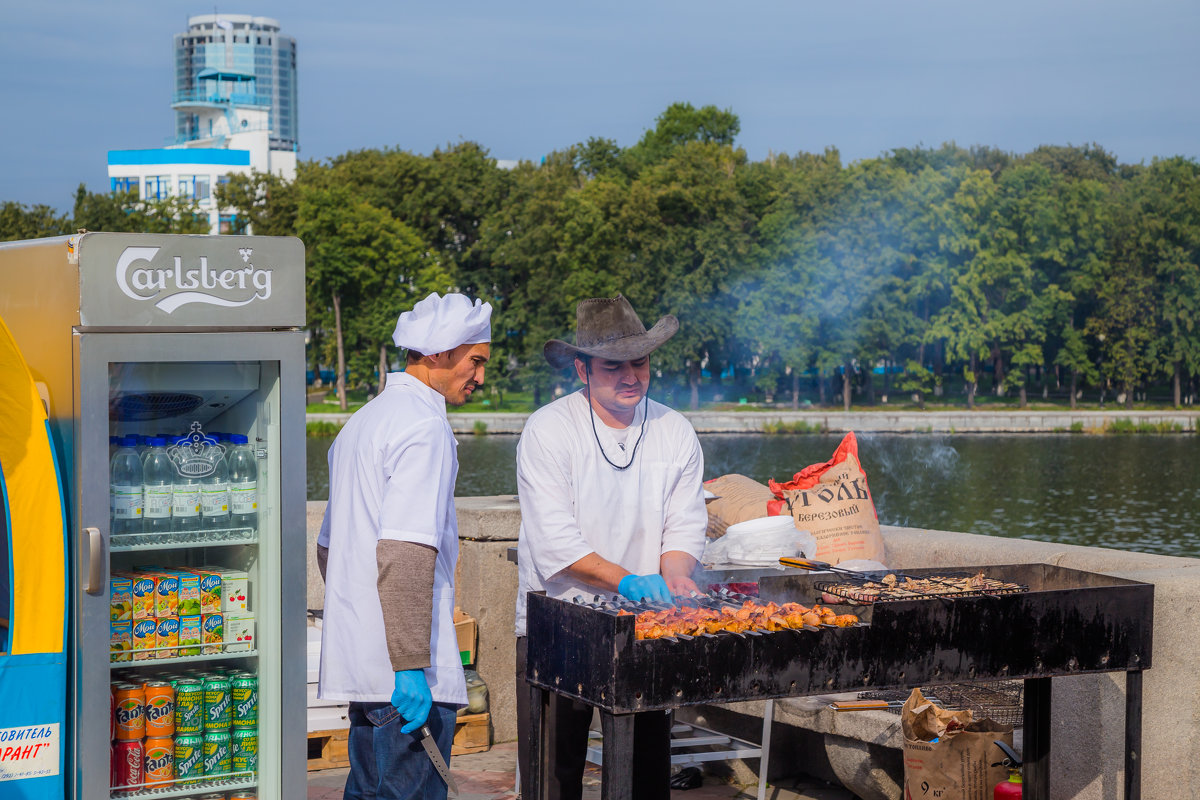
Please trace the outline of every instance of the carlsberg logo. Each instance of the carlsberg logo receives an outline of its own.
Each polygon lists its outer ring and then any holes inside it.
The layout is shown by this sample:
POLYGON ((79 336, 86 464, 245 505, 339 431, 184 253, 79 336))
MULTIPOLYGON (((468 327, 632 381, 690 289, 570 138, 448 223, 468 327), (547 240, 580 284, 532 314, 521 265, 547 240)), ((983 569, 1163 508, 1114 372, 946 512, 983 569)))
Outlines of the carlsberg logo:
POLYGON ((267 300, 271 295, 272 269, 255 267, 251 260, 253 248, 239 248, 241 263, 210 264, 208 256, 199 256, 195 262, 185 262, 182 256, 173 256, 164 264, 155 265, 153 261, 162 248, 132 246, 124 249, 117 260, 115 271, 116 282, 122 293, 134 300, 149 301, 168 314, 187 304, 197 303, 227 307, 244 306, 257 300, 267 300))

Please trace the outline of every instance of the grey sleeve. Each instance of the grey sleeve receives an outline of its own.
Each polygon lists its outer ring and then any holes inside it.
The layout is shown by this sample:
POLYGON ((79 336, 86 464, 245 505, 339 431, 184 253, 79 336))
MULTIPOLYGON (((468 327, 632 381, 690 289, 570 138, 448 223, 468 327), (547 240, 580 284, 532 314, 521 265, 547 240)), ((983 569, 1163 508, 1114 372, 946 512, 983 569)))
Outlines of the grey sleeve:
POLYGON ((326 582, 326 575, 328 559, 328 548, 323 546, 318 543, 316 551, 316 558, 318 567, 323 583, 326 582))
POLYGON ((382 610, 389 657, 394 671, 421 669, 431 666, 430 643, 431 639, 434 572, 438 549, 425 545, 386 539, 377 541, 378 593, 382 610))

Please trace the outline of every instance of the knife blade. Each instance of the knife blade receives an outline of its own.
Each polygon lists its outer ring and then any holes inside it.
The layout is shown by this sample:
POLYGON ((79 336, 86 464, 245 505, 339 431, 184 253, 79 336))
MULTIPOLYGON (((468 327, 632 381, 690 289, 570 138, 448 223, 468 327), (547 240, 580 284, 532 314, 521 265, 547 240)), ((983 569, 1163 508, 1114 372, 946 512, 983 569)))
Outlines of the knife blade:
POLYGON ((419 729, 420 741, 436 770, 446 783, 451 795, 458 795, 458 788, 450 773, 449 768, 437 747, 428 725, 424 725, 419 729))

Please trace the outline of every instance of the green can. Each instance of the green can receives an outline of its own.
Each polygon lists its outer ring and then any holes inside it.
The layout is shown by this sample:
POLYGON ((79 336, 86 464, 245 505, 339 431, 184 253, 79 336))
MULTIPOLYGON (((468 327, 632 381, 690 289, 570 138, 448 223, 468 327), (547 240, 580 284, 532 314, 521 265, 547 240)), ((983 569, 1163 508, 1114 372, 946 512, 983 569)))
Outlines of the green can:
POLYGON ((231 701, 230 684, 228 679, 220 677, 208 677, 203 684, 204 702, 204 729, 206 733, 212 731, 228 732, 231 724, 231 701))
POLYGON ((231 749, 231 738, 228 732, 209 731, 204 734, 202 748, 202 769, 206 777, 213 777, 228 774, 231 769, 232 760, 231 749))
POLYGON ((204 776, 203 746, 203 737, 199 735, 185 735, 176 735, 174 742, 175 770, 175 778, 189 785, 199 781, 185 779, 197 779, 204 776))
POLYGON ((256 675, 241 673, 234 676, 231 681, 232 715, 232 728, 236 730, 257 728, 258 693, 258 683, 256 675))
POLYGON ((232 758, 231 756, 232 772, 236 773, 247 772, 257 772, 258 744, 257 730, 237 729, 232 732, 231 739, 232 758))
POLYGON ((201 682, 193 679, 185 679, 179 681, 175 688, 175 731, 177 735, 199 735, 203 733, 205 717, 204 706, 204 694, 201 682))

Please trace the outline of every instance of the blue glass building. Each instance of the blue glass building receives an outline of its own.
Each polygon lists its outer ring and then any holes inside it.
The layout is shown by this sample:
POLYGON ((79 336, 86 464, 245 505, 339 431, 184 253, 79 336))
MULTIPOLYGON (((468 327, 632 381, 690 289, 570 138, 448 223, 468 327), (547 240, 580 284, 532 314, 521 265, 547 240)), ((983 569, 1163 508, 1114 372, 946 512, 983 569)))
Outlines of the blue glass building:
POLYGON ((182 144, 207 137, 210 132, 203 129, 205 121, 191 106, 191 101, 200 100, 213 84, 208 78, 214 74, 253 76, 244 84, 255 96, 233 99, 243 104, 269 107, 270 149, 294 151, 299 150, 296 57, 296 39, 281 34, 279 23, 273 19, 248 15, 210 14, 189 17, 187 31, 174 36, 176 133, 175 144, 182 144))

